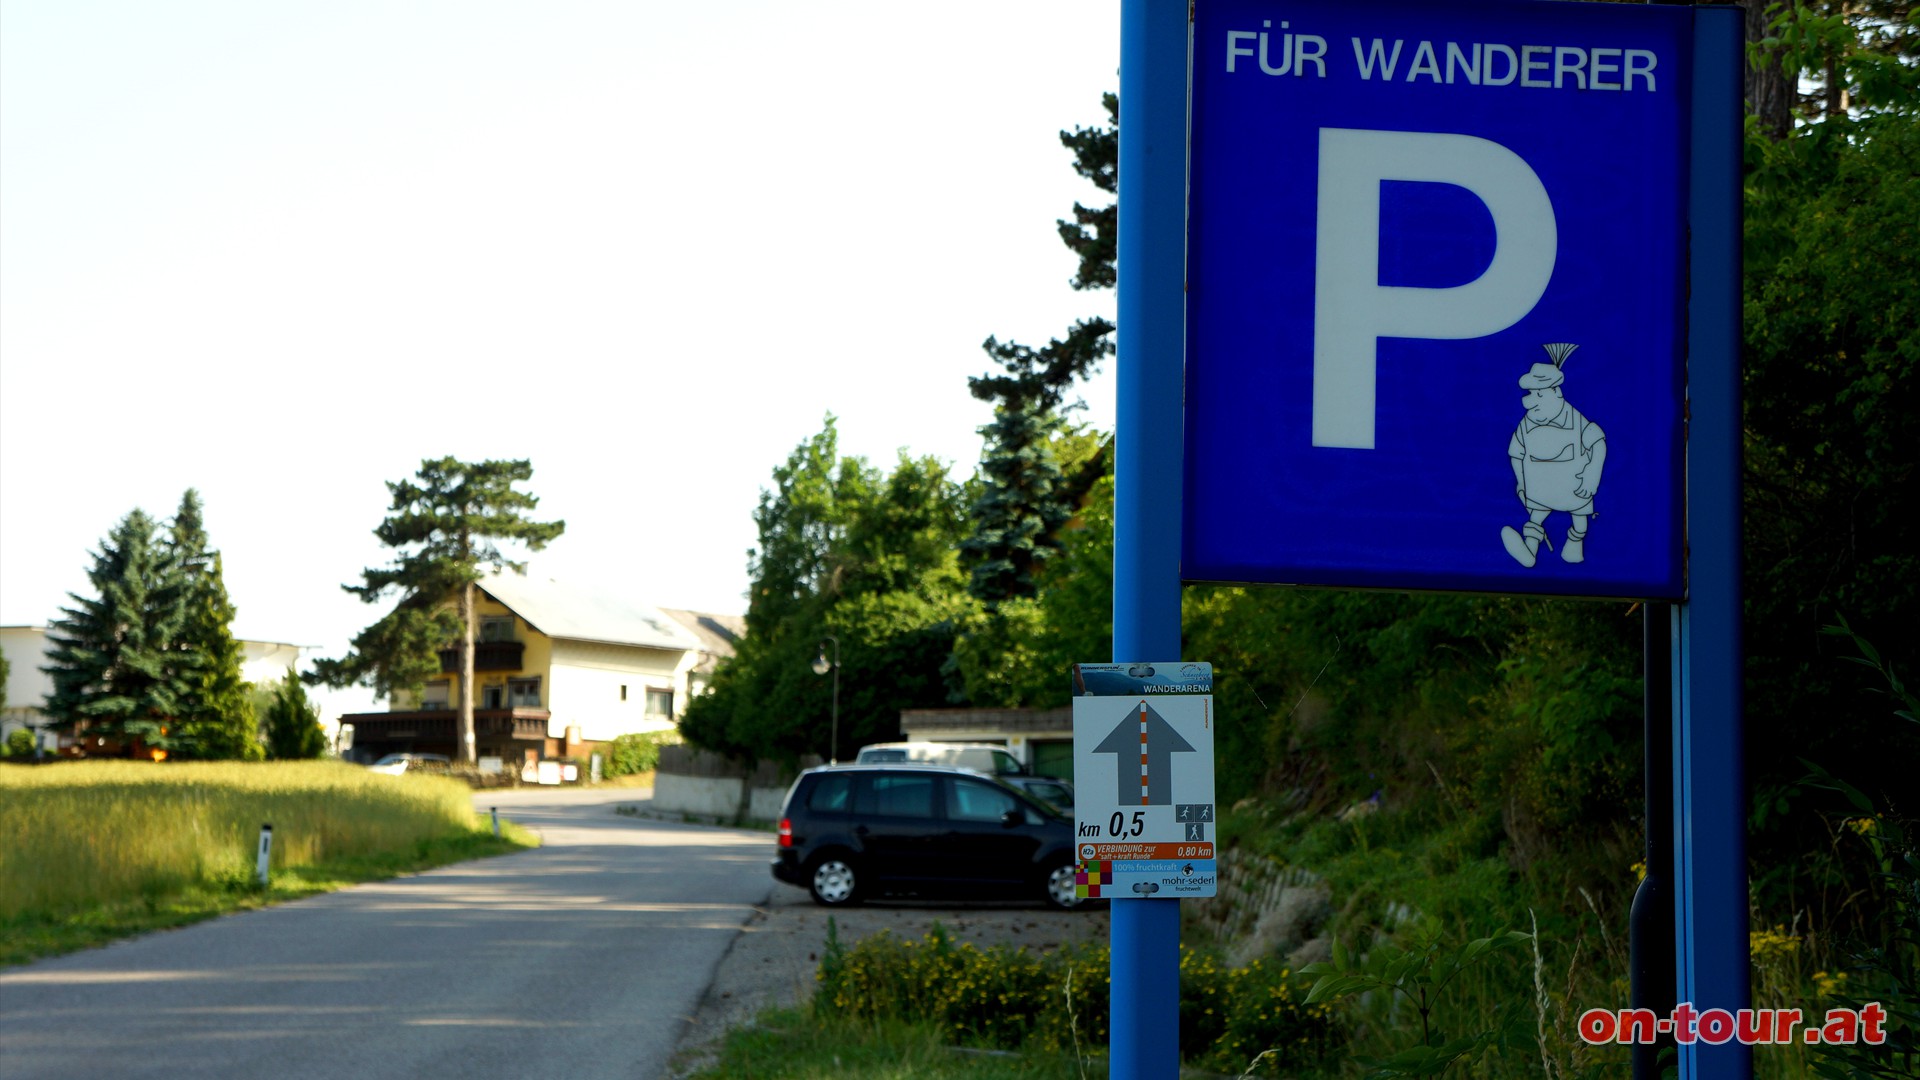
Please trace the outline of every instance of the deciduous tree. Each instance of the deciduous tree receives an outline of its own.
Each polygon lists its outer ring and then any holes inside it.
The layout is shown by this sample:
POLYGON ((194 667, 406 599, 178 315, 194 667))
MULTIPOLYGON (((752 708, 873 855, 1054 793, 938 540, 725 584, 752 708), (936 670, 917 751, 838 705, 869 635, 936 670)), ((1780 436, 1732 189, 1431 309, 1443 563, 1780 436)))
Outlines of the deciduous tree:
POLYGON ((423 461, 414 479, 388 483, 391 499, 389 515, 374 532, 383 544, 398 551, 391 566, 363 570, 363 584, 342 586, 369 604, 398 593, 396 609, 357 636, 345 658, 317 660, 309 681, 335 686, 359 683, 387 696, 398 690, 417 690, 438 667, 436 652, 458 633, 460 639, 459 752, 470 765, 476 761, 473 709, 476 584, 486 570, 524 570, 524 564, 509 560, 498 545, 507 541, 537 552, 564 532, 564 521, 536 522, 526 516, 538 506, 538 498, 512 486, 529 480, 533 470, 528 460, 489 460, 470 464, 450 457, 423 461))
POLYGON ((712 692, 691 702, 681 728, 692 742, 739 758, 831 756, 896 732, 899 709, 942 704, 946 696, 940 672, 951 647, 955 624, 969 606, 955 550, 965 525, 961 493, 940 461, 903 455, 889 475, 858 458, 838 455, 836 424, 830 415, 820 433, 801 443, 775 472, 755 514, 760 543, 750 554, 750 597, 747 632, 735 657, 715 675, 712 692), (830 744, 831 683, 811 669, 829 634, 838 639, 842 673, 837 746, 830 744))

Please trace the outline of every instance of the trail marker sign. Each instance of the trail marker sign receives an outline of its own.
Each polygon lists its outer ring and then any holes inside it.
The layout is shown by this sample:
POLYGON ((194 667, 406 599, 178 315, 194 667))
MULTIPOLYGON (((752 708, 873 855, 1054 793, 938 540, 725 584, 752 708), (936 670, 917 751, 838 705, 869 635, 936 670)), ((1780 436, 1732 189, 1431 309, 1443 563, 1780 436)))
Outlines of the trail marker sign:
POLYGON ((1076 894, 1082 898, 1211 897, 1216 891, 1212 670, 1207 663, 1080 664, 1074 667, 1073 727, 1076 792, 1076 894))

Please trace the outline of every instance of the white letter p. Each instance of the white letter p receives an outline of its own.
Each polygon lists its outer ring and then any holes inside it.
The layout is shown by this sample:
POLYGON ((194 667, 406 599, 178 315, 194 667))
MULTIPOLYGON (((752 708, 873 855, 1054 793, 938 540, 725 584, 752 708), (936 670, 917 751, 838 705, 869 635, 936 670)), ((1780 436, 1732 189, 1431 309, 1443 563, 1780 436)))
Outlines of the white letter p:
POLYGON ((1514 152, 1490 140, 1458 134, 1324 128, 1320 131, 1316 234, 1312 445, 1367 449, 1375 446, 1376 344, 1379 338, 1467 339, 1497 333, 1523 318, 1544 294, 1555 264, 1558 232, 1550 199, 1536 172, 1514 152), (1471 283, 1440 288, 1379 285, 1380 189, 1384 180, 1445 183, 1465 188, 1485 203, 1495 226, 1495 252, 1485 272, 1471 283))

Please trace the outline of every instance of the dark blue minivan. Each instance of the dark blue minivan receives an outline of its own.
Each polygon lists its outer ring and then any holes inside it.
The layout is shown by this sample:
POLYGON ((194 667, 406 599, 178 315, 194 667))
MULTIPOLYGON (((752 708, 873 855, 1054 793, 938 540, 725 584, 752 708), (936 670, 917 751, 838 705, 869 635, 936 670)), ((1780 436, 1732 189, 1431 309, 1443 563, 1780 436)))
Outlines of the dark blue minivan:
POLYGON ((771 871, 778 880, 807 889, 816 903, 837 907, 884 895, 924 898, 1032 898, 1062 909, 1076 907, 1073 823, 1050 806, 983 773, 955 766, 903 764, 825 766, 802 773, 789 791, 779 824, 779 840, 771 871))

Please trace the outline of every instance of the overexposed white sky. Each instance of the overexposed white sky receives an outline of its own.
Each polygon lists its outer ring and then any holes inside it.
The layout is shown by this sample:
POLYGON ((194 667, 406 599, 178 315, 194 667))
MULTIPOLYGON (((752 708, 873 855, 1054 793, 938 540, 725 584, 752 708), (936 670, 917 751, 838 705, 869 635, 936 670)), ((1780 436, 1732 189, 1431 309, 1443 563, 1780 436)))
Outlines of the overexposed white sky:
MULTIPOLYGON (((901 447, 973 469, 988 408, 967 395, 966 376, 989 370, 978 344, 989 334, 1040 344, 1081 316, 1112 313, 1111 293, 1077 294, 1053 221, 1105 196, 1075 175, 1056 132, 1101 121, 1100 94, 1117 88, 1118 5, 1077 0, 987 0, 958 6, 855 2, 287 2, 0 2, 0 624, 45 624, 84 580, 97 541, 134 506, 167 518, 187 486, 200 489, 244 637, 317 646, 331 656, 379 613, 338 588, 389 557, 370 534, 388 506, 384 482, 410 476, 423 457, 531 458, 542 519, 565 518, 568 531, 532 567, 569 581, 612 581, 662 606, 743 612, 752 511, 773 467, 833 411, 844 450, 887 466, 901 447)), ((1086 388, 1087 421, 1112 427, 1112 365, 1086 388)))

